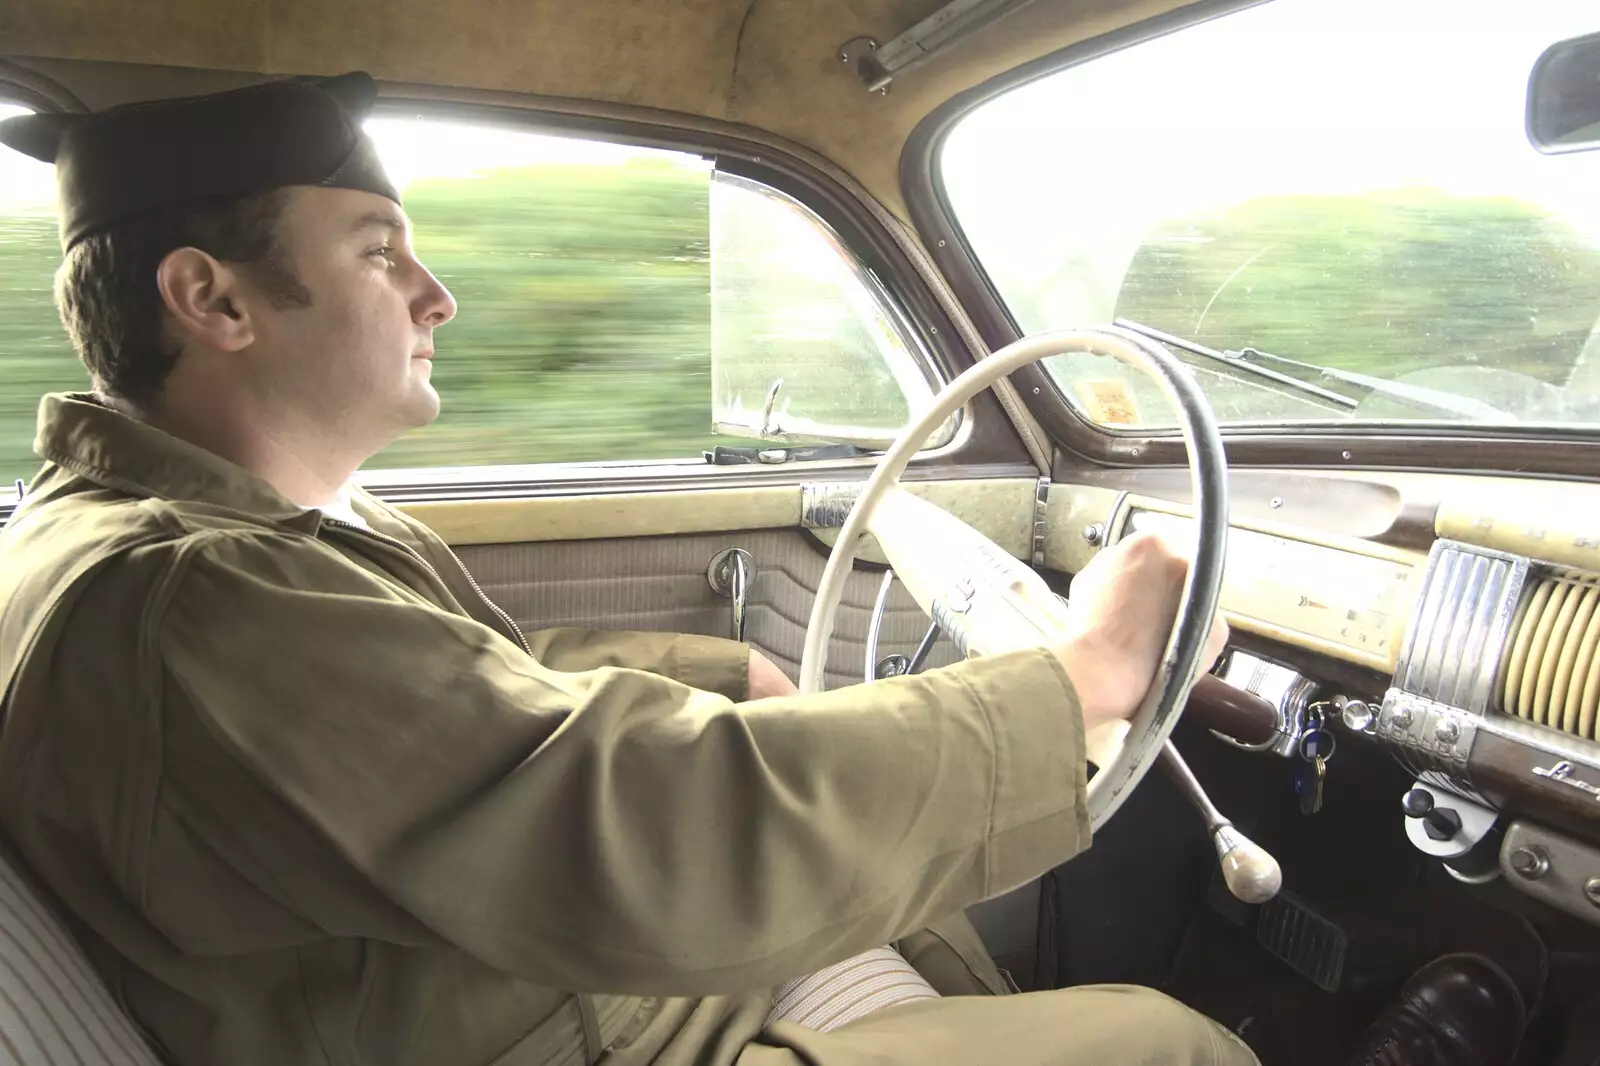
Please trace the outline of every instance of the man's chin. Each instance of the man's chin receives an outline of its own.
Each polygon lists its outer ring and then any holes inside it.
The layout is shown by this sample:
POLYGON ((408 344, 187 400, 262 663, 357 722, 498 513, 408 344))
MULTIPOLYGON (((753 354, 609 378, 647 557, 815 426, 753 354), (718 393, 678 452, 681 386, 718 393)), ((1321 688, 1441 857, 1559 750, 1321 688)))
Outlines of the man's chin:
POLYGON ((391 410, 394 432, 397 437, 413 430, 421 428, 436 421, 441 409, 441 402, 437 391, 427 381, 415 381, 407 392, 391 410))
POLYGON ((441 410, 441 398, 430 382, 422 382, 412 399, 410 413, 413 417, 411 428, 418 428, 430 424, 437 419, 441 410))

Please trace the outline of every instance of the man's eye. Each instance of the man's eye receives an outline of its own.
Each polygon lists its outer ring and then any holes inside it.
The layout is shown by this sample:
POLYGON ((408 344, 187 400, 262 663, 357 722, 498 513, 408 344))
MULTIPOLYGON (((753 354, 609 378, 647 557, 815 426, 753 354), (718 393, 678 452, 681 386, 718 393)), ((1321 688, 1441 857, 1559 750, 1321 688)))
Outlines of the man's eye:
POLYGON ((380 257, 388 261, 392 261, 394 250, 391 246, 380 246, 369 251, 368 255, 380 257))

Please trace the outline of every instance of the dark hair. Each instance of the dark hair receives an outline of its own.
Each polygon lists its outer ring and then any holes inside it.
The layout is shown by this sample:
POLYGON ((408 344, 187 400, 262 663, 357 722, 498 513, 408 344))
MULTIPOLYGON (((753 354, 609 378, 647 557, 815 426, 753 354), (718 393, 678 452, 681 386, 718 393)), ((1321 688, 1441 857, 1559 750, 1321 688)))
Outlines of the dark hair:
POLYGON ((156 282, 157 267, 172 250, 193 246, 224 262, 247 266, 268 292, 275 306, 307 306, 312 297, 295 275, 279 239, 278 224, 286 199, 285 190, 277 189, 241 198, 199 201, 152 210, 119 221, 78 241, 67 253, 56 275, 55 292, 58 311, 98 391, 140 407, 151 404, 158 396, 182 349, 165 327, 166 309, 156 282))

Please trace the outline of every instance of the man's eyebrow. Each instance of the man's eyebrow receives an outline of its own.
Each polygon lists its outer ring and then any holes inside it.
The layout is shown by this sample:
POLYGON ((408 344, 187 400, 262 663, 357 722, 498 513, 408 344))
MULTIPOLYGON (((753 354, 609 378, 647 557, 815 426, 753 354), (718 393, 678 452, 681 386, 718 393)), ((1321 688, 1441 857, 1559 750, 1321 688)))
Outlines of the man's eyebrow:
POLYGON ((392 230, 402 235, 406 232, 406 223, 398 214, 382 210, 369 212, 357 218, 350 228, 350 233, 356 233, 369 228, 384 228, 392 230))

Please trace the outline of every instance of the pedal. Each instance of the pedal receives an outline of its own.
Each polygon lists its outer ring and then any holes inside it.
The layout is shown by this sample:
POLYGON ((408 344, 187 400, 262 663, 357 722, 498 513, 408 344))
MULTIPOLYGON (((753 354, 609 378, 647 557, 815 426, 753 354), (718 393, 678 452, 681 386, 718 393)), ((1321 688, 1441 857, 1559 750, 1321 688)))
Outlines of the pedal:
POLYGON ((1257 940, 1262 948, 1327 992, 1336 993, 1342 984, 1350 940, 1342 928, 1318 914, 1286 891, 1260 907, 1256 930, 1257 940))

